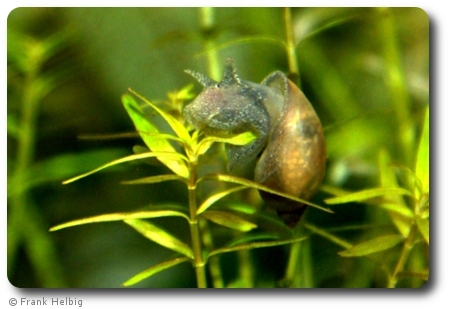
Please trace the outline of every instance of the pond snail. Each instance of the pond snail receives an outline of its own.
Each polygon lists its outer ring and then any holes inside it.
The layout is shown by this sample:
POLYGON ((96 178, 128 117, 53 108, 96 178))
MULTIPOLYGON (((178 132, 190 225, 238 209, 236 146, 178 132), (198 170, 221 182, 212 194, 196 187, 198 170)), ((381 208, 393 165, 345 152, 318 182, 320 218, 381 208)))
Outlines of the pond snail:
MULTIPOLYGON (((208 135, 225 136, 251 131, 258 137, 248 145, 240 146, 226 145, 229 172, 237 166, 243 165, 260 155, 254 173, 255 181, 270 188, 307 200, 311 199, 318 190, 324 177, 326 161, 326 149, 322 126, 316 112, 301 90, 280 71, 276 71, 267 76, 261 84, 245 81, 238 77, 233 60, 229 58, 226 63, 221 81, 217 82, 202 74, 190 70, 186 71, 200 82, 204 87, 203 91, 183 110, 186 120, 208 135)), ((259 191, 268 208, 276 211, 278 215, 288 226, 293 227, 298 223, 306 208, 306 205, 274 195, 259 191)))

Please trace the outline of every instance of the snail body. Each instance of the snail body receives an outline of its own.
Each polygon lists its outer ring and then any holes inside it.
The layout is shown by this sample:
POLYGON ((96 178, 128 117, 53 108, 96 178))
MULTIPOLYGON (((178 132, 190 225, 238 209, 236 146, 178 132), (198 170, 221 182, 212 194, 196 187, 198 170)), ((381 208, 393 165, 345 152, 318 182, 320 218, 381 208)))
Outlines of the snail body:
MULTIPOLYGON (((260 155, 256 164, 254 176, 256 182, 276 190, 307 200, 311 199, 318 190, 325 174, 326 156, 325 139, 320 121, 312 106, 301 90, 280 71, 276 71, 267 76, 260 84, 242 80, 238 76, 232 59, 228 59, 224 71, 222 81, 217 82, 197 72, 187 71, 204 86, 203 90, 183 111, 185 118, 197 128, 204 131, 206 135, 225 136, 251 131, 258 137, 246 146, 225 145, 228 158, 228 170, 232 171, 236 166, 243 166, 260 155)), ((268 207, 275 210, 280 218, 289 226, 293 227, 297 224, 306 209, 306 205, 285 198, 260 191, 260 195, 268 207)))

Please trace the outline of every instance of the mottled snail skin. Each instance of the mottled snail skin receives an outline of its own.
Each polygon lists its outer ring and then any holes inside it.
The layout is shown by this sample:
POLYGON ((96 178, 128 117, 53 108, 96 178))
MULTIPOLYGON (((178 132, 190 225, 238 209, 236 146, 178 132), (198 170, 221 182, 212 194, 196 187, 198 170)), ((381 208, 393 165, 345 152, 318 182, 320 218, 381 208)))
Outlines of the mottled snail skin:
MULTIPOLYGON (((268 187, 309 201, 318 190, 324 177, 326 161, 325 139, 320 121, 310 103, 299 88, 289 80, 282 72, 276 71, 266 77, 262 83, 258 84, 242 80, 238 77, 232 60, 228 58, 221 83, 217 82, 197 72, 187 71, 203 85, 204 89, 184 110, 185 118, 199 129, 210 135, 223 136, 241 133, 250 130, 257 134, 257 139, 246 146, 238 146, 226 145, 228 160, 228 170, 232 170, 235 166, 246 164, 261 153, 255 169, 255 181, 268 187)), ((290 227, 295 227, 306 209, 306 205, 264 192, 259 193, 269 208, 274 209, 282 220, 290 227)))

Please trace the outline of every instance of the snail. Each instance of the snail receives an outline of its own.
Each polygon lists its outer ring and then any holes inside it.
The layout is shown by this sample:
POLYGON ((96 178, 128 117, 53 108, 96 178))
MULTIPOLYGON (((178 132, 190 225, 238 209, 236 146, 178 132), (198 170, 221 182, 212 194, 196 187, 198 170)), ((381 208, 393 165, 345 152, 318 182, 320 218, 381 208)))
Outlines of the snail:
MULTIPOLYGON (((259 84, 243 80, 237 75, 233 60, 228 57, 224 70, 222 80, 217 82, 200 73, 189 70, 185 71, 197 79, 204 89, 195 99, 184 108, 183 113, 186 120, 207 135, 222 137, 251 131, 257 136, 255 140, 244 146, 225 145, 228 161, 227 169, 231 171, 237 166, 243 166, 259 156, 254 173, 255 181, 272 189, 286 193, 309 201, 317 192, 322 182, 325 173, 326 159, 326 146, 321 123, 314 109, 301 90, 280 71, 275 71, 269 75, 259 84)), ((306 208, 304 204, 275 195, 260 191, 260 195, 268 207, 276 211, 278 215, 288 226, 293 227, 299 222, 306 208)))

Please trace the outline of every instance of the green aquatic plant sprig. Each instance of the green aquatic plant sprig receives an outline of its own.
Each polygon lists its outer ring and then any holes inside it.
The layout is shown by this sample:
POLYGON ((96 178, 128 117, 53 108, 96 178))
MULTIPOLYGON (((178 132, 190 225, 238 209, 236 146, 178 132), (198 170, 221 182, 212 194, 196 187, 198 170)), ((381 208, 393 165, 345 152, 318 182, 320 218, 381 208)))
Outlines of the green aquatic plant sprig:
POLYGON ((380 186, 376 188, 366 189, 352 193, 347 193, 327 199, 324 202, 330 205, 345 204, 354 202, 361 203, 366 203, 380 208, 386 212, 397 232, 382 233, 360 243, 353 245, 338 241, 330 235, 321 235, 346 249, 337 253, 343 257, 367 257, 374 253, 383 252, 393 248, 398 245, 402 245, 393 269, 387 269, 387 287, 392 288, 396 287, 400 278, 415 277, 421 280, 428 280, 428 269, 414 269, 410 271, 405 270, 409 256, 416 245, 425 244, 428 251, 429 241, 429 110, 427 106, 422 127, 420 139, 416 149, 415 161, 415 172, 405 166, 399 167, 392 164, 388 152, 380 149, 379 158, 380 186), (406 179, 404 186, 400 185, 401 176, 406 179))
MULTIPOLYGON (((204 136, 200 131, 192 130, 175 116, 130 89, 131 94, 122 95, 122 102, 148 150, 134 154, 112 161, 93 170, 67 180, 62 183, 67 184, 112 166, 127 162, 151 158, 155 158, 171 170, 172 174, 152 176, 121 182, 126 185, 147 185, 176 180, 185 183, 188 193, 188 199, 185 205, 156 205, 148 209, 131 212, 106 214, 76 220, 58 225, 49 230, 54 231, 73 226, 101 222, 122 221, 148 239, 177 253, 176 257, 152 266, 126 281, 123 285, 130 286, 158 273, 184 262, 191 262, 195 270, 198 287, 207 287, 206 265, 210 258, 222 253, 289 244, 304 240, 304 237, 293 237, 291 232, 284 226, 281 233, 254 232, 244 237, 240 234, 258 230, 258 215, 251 211, 243 211, 221 207, 212 208, 219 200, 241 190, 252 188, 289 198, 328 212, 331 210, 284 193, 278 192, 249 180, 231 175, 218 173, 199 175, 199 156, 206 155, 213 143, 226 143, 234 145, 245 145, 256 138, 255 133, 247 132, 227 137, 204 136), (208 229, 201 229, 200 220, 206 220, 238 232, 234 240, 222 247, 206 249, 202 241, 203 233, 213 233, 208 229), (191 240, 190 244, 183 242, 168 231, 147 220, 161 217, 182 217, 189 223, 191 240), (231 185, 200 200, 198 185, 205 181, 216 181, 231 185), (146 116, 144 109, 150 107, 165 120, 173 132, 163 132, 146 116), (135 98, 141 99, 139 103, 135 98)), ((192 97, 186 87, 179 92, 187 99, 192 97)), ((183 102, 179 96, 171 92, 171 97, 183 102)), ((275 223, 274 231, 279 230, 281 225, 275 223)), ((215 284, 222 286, 224 282, 215 284)))

